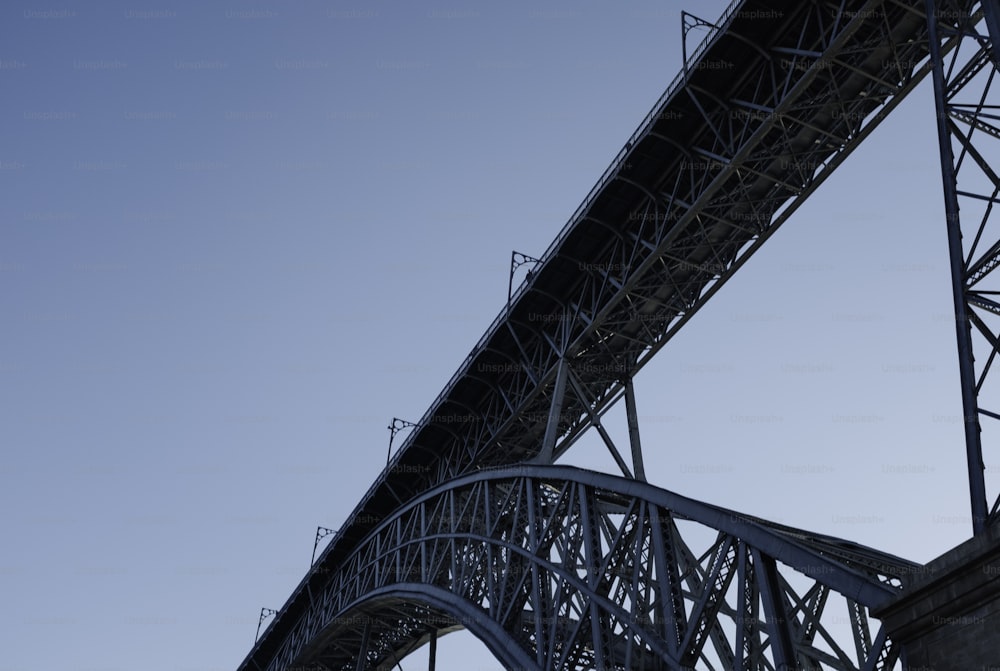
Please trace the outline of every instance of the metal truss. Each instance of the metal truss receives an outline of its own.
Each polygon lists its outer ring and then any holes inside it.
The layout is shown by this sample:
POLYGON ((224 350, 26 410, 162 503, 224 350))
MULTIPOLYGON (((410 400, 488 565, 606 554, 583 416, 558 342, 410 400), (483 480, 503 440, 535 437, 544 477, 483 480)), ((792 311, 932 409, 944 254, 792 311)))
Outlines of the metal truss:
MULTIPOLYGON (((924 0, 832 2, 735 2, 628 142, 587 198, 449 382, 360 504, 355 514, 382 514, 430 487, 477 468, 535 460, 549 464, 564 452, 618 400, 628 396, 629 380, 743 264, 930 70, 924 0)), ((632 464, 606 439, 623 473, 639 477, 641 455, 635 430, 630 437, 632 464)))
POLYGON ((1000 346, 998 286, 991 273, 1000 263, 1000 232, 990 220, 994 204, 1000 202, 1000 177, 995 170, 1000 132, 999 99, 993 88, 1000 60, 993 47, 1000 38, 1000 5, 994 0, 971 2, 955 0, 927 0, 932 50, 933 72, 955 311, 973 530, 977 535, 999 519, 1000 497, 989 508, 989 501, 998 493, 987 494, 980 422, 1000 419, 1000 407, 986 404, 997 396, 997 388, 988 379, 1000 346), (961 42, 947 58, 938 48, 939 39, 951 39, 961 42))
POLYGON ((389 668, 421 644, 457 628, 466 628, 483 640, 508 669, 692 669, 894 669, 900 652, 868 610, 896 596, 919 566, 855 544, 786 527, 710 505, 624 478, 562 466, 533 466, 468 475, 427 492, 379 523, 343 562, 321 562, 302 594, 303 611, 269 657, 250 657, 241 668, 274 671, 290 668, 354 671, 389 668))
MULTIPOLYGON (((992 83, 995 66, 987 37, 974 33, 979 4, 928 0, 742 0, 732 3, 557 237, 405 441, 248 656, 241 669, 386 669, 418 646, 462 626, 475 633, 508 667, 527 669, 893 669, 899 653, 869 612, 897 594, 916 565, 850 543, 776 525, 671 494, 645 483, 632 378, 938 63, 937 81, 943 146, 958 148, 943 161, 960 307, 958 320, 967 416, 975 417, 1000 415, 977 402, 1000 343, 1000 332, 988 323, 1000 306, 981 285, 1000 260, 1000 237, 989 234, 987 217, 1000 190, 982 146, 1000 133, 985 93, 968 102, 971 81, 992 83), (551 465, 589 428, 598 431, 625 478, 551 465), (602 427, 602 415, 624 397, 631 450, 621 450, 602 427), (960 238, 957 199, 979 204, 976 234, 960 238), (986 343, 987 356, 973 369, 968 324, 986 343), (949 186, 948 168, 964 179, 978 171, 970 186, 949 186)), ((981 452, 970 442, 970 474, 982 475, 981 452)), ((985 496, 974 489, 974 518, 986 520, 985 496)))

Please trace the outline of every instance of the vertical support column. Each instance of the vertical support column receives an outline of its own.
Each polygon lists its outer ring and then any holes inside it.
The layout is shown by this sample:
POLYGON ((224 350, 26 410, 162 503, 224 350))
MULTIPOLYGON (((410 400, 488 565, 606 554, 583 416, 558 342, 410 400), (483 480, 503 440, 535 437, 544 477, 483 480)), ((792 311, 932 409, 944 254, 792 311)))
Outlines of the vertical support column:
MULTIPOLYGON (((529 561, 527 569, 530 573, 529 578, 532 592, 530 598, 533 605, 536 648, 536 662, 540 668, 548 668, 552 665, 546 664, 546 654, 549 650, 548 637, 546 637, 546 627, 553 632, 558 628, 554 616, 554 611, 547 622, 543 620, 550 611, 544 605, 541 590, 541 579, 539 566, 537 562, 529 561)), ((536 511, 538 500, 535 495, 537 483, 531 478, 525 478, 524 485, 524 500, 527 511, 528 525, 528 549, 533 556, 539 553, 539 541, 538 534, 540 521, 536 511)), ((539 515, 542 510, 538 509, 539 515)))
POLYGON ((752 553, 755 569, 760 580, 760 592, 763 602, 769 635, 769 641, 776 671, 793 671, 798 668, 790 629, 791 624, 774 559, 766 556, 755 549, 752 553))
MULTIPOLYGON (((981 4, 989 35, 991 44, 996 45, 1000 45, 1000 1, 996 0, 982 0, 981 4)), ((993 55, 994 63, 1000 67, 1000 55, 994 50, 993 55)))
POLYGON ((680 656, 681 646, 686 637, 686 626, 688 621, 679 569, 677 562, 678 553, 675 547, 677 540, 673 532, 675 527, 668 511, 662 511, 655 505, 650 507, 652 542, 655 564, 661 591, 658 613, 661 624, 659 631, 666 640, 670 651, 676 656, 680 656))
POLYGON ((579 483, 578 492, 580 507, 580 523, 583 535, 584 561, 588 570, 585 599, 589 607, 587 614, 581 613, 581 620, 589 619, 592 647, 594 655, 594 666, 596 671, 610 671, 606 660, 605 637, 605 622, 601 616, 601 610, 595 598, 602 576, 601 563, 605 555, 600 541, 599 518, 600 513, 592 498, 593 492, 584 485, 579 483))
POLYGON ((971 325, 966 298, 966 275, 959 210, 956 172, 951 141, 943 58, 937 22, 938 11, 937 0, 926 0, 932 73, 945 206, 958 353, 971 507, 974 535, 984 532, 988 512, 985 488, 984 469, 971 332, 971 325))
POLYGON ((743 541, 739 541, 737 547, 738 564, 737 569, 737 580, 739 589, 736 622, 736 641, 734 647, 734 669, 741 671, 748 671, 758 663, 759 635, 756 625, 758 621, 758 595, 753 563, 750 554, 750 550, 743 541))
POLYGON ((437 635, 437 630, 431 630, 430 641, 428 668, 429 671, 435 671, 436 661, 437 635))
POLYGON ((541 464, 553 464, 555 443, 558 436, 558 426, 567 384, 568 372, 568 364, 564 356, 559 361, 554 389, 541 450, 537 459, 541 464))
POLYGON ((371 618, 366 615, 361 644, 356 665, 356 671, 364 671, 367 665, 366 663, 366 659, 371 631, 371 618))
POLYGON ((628 428, 632 454, 634 477, 638 480, 645 482, 647 480, 644 467, 638 424, 636 402, 632 377, 628 376, 625 380, 625 399, 628 428))

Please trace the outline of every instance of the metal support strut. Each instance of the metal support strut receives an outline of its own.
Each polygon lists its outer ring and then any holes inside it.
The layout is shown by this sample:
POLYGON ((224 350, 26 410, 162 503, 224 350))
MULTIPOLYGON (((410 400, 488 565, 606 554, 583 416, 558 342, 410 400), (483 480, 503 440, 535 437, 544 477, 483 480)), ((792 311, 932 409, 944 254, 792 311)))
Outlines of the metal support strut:
MULTIPOLYGON (((509 275, 507 306, 509 308, 513 293, 513 278, 515 273, 520 266, 530 263, 537 265, 541 260, 516 251, 512 251, 511 258, 511 263, 509 275)), ((533 273, 529 269, 526 279, 531 279, 533 273)))
MULTIPOLYGON (((952 141, 959 131, 953 120, 953 99, 967 82, 960 81, 965 69, 949 67, 946 74, 938 18, 947 15, 960 19, 959 37, 976 37, 966 31, 972 28, 971 19, 958 16, 958 9, 942 13, 940 0, 926 0, 931 63, 944 198, 960 376, 973 534, 978 535, 986 529, 989 515, 985 484, 980 420, 979 393, 982 381, 977 381, 972 334, 973 316, 969 305, 971 278, 965 255, 959 204, 958 171, 952 141)), ((990 34, 994 33, 1000 11, 995 0, 984 0, 982 4, 990 34)), ((961 142, 969 142, 969 137, 955 137, 961 142)), ((991 59, 996 67, 996 53, 992 52, 991 59)), ((970 11, 972 3, 965 3, 970 11)))
POLYGON ((555 444, 558 436, 559 420, 561 416, 563 401, 565 397, 568 373, 568 363, 564 357, 558 365, 557 375, 541 450, 537 459, 538 463, 553 463, 555 456, 555 444))
POLYGON ((315 565, 316 553, 319 544, 322 539, 332 534, 335 534, 337 530, 331 529, 326 527, 318 526, 314 542, 314 546, 310 566, 315 565))
POLYGON ((265 620, 270 617, 276 615, 278 611, 272 609, 266 608, 262 608, 260 613, 257 630, 255 637, 255 644, 259 639, 262 625, 265 620))
POLYGON ((393 441, 397 433, 403 429, 408 428, 415 428, 419 426, 418 424, 397 418, 394 417, 388 428, 390 431, 390 436, 387 455, 387 468, 391 459, 393 441))
POLYGON ((635 478, 642 481, 646 481, 639 431, 634 388, 632 377, 627 377, 625 381, 625 397, 627 420, 632 453, 634 474, 635 478))

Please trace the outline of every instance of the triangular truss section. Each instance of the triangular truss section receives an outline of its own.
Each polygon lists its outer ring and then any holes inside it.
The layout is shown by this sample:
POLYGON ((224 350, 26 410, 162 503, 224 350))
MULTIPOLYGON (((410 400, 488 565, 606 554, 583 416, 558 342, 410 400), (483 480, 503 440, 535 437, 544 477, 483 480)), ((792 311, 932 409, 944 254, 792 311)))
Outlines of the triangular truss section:
POLYGON ((521 668, 665 670, 670 669, 828 669, 858 671, 895 668, 900 653, 870 610, 897 596, 918 565, 834 538, 823 537, 704 504, 631 479, 567 467, 527 466, 464 477, 426 493, 379 525, 313 596, 313 603, 268 669, 316 667, 331 670, 378 669, 442 632, 462 626, 483 639, 503 663, 521 668), (429 614, 414 620, 419 607, 429 614))

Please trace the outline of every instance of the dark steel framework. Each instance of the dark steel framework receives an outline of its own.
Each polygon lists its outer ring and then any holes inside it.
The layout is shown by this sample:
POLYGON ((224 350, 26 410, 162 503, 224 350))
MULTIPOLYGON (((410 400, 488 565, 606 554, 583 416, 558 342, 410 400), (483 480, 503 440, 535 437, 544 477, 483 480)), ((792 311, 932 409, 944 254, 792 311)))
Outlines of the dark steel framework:
POLYGON ((972 519, 976 535, 998 519, 999 497, 990 505, 987 493, 980 419, 1000 420, 1000 407, 985 406, 981 399, 991 390, 987 380, 1000 347, 1000 333, 996 317, 1000 311, 993 271, 1000 263, 1000 233, 989 218, 1000 193, 1000 178, 993 168, 1000 128, 996 96, 992 91, 1000 61, 992 45, 1000 43, 1000 4, 995 0, 979 2, 927 0, 927 13, 931 18, 931 54, 941 160, 958 345, 972 519), (947 58, 938 45, 942 39, 960 42, 947 58), (981 353, 978 365, 974 353, 981 353))
POLYGON ((326 668, 387 668, 413 649, 455 628, 470 628, 502 661, 516 668, 745 669, 892 669, 899 653, 867 613, 903 588, 913 564, 836 539, 821 537, 694 502, 646 484, 632 378, 928 73, 935 73, 957 310, 970 468, 976 531, 987 521, 977 417, 1000 417, 977 402, 1000 339, 978 312, 1000 313, 1000 307, 979 284, 1000 261, 1000 244, 986 225, 1000 186, 981 145, 1000 134, 986 96, 996 70, 989 36, 975 33, 980 15, 996 16, 978 3, 925 0, 738 0, 728 8, 642 123, 419 422, 398 451, 250 652, 240 669, 326 668), (591 427, 599 433, 625 479, 551 465, 591 427), (600 418, 624 397, 630 450, 619 450, 600 418), (984 209, 963 251, 957 199, 972 199, 984 209), (969 324, 986 340, 988 355, 976 372, 969 324), (955 177, 982 172, 959 190, 955 177), (844 606, 839 621, 829 604, 844 606), (513 474, 497 471, 520 463, 513 474))
POLYGON ((551 464, 615 403, 628 395, 628 381, 675 334, 914 87, 928 73, 927 26, 922 0, 823 2, 745 0, 730 7, 585 200, 443 390, 359 504, 354 514, 384 515, 427 488, 478 468, 536 460, 551 464))
POLYGON ((900 653, 868 611, 896 595, 920 566, 867 548, 749 517, 624 478, 561 466, 532 466, 465 476, 422 494, 375 527, 344 561, 316 568, 321 578, 310 591, 310 603, 262 671, 292 668, 346 671, 389 668, 423 643, 458 627, 474 632, 507 668, 528 669, 889 669, 900 653))

